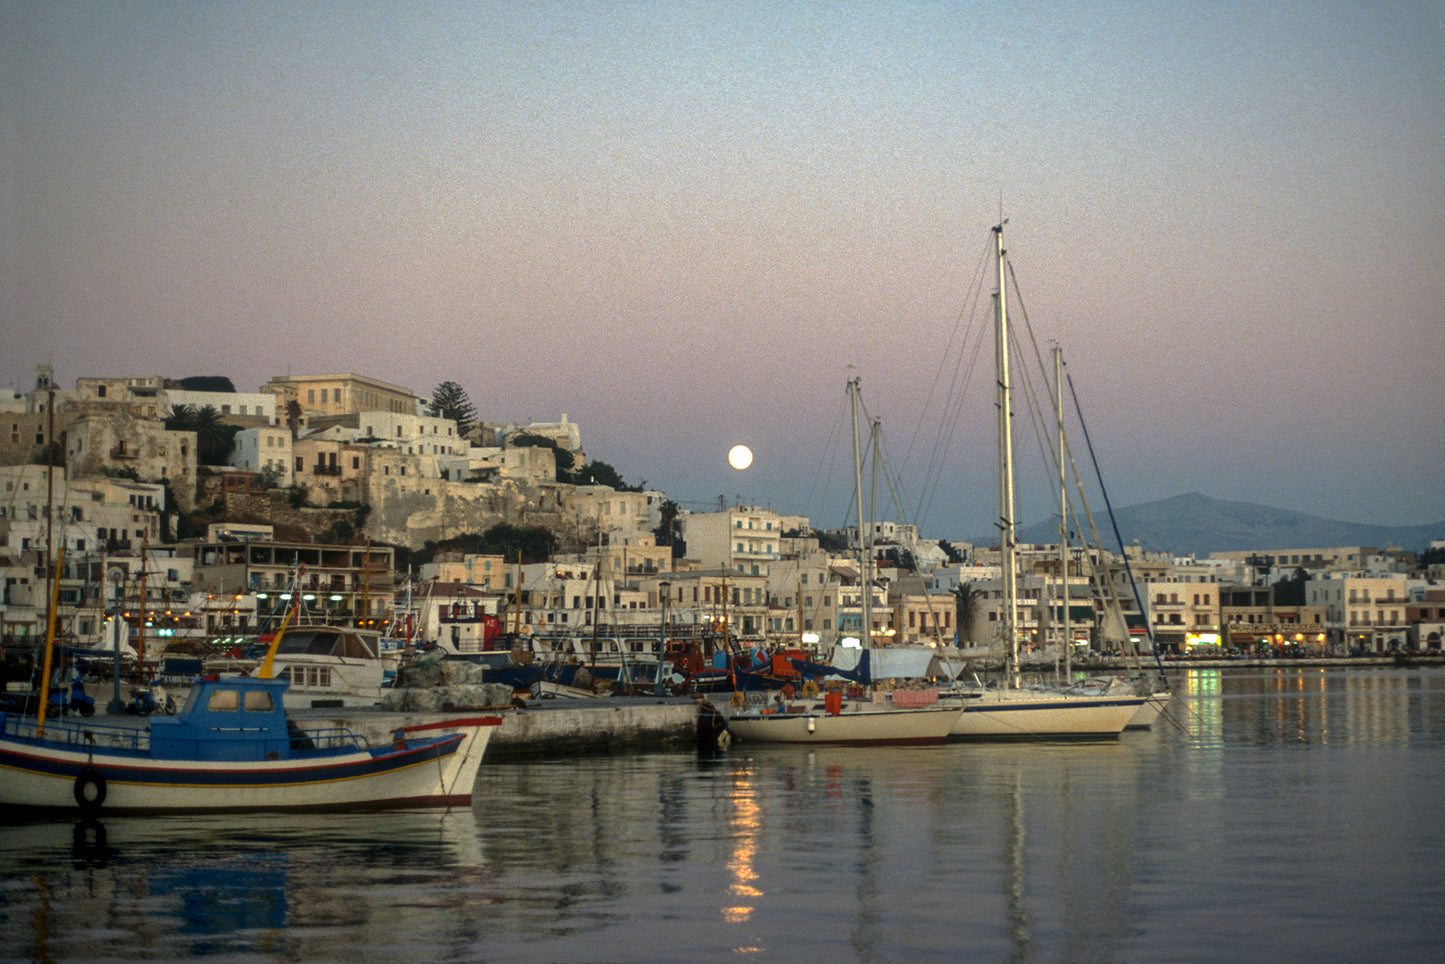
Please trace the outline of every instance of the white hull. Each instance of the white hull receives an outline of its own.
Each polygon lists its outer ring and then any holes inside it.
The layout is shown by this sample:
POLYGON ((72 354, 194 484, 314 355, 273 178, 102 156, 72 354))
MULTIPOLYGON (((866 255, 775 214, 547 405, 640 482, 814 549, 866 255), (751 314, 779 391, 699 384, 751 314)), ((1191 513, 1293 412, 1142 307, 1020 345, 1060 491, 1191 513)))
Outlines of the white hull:
POLYGON ((407 736, 422 739, 458 733, 464 736, 455 749, 422 755, 401 763, 405 751, 398 746, 380 754, 362 750, 316 759, 291 759, 244 762, 208 762, 154 759, 147 754, 117 752, 98 745, 93 752, 66 750, 17 739, 0 739, 0 805, 52 809, 80 809, 76 796, 77 784, 87 779, 103 785, 103 812, 183 812, 304 809, 333 810, 404 806, 469 805, 478 768, 499 718, 452 721, 407 729, 407 736))
POLYGON ((869 703, 856 706, 846 704, 842 712, 835 715, 827 713, 822 702, 814 704, 795 704, 785 713, 761 713, 753 711, 740 711, 728 719, 728 729, 733 736, 745 741, 786 743, 863 745, 870 744, 917 744, 940 743, 947 737, 962 711, 958 706, 934 706, 918 709, 873 708, 869 703))
POLYGON ((951 730, 951 737, 962 739, 1105 739, 1118 737, 1147 700, 1141 696, 1080 695, 1020 690, 991 691, 966 699, 962 712, 951 730))
POLYGON ((1127 729, 1145 729, 1150 728, 1163 712, 1171 700, 1171 693, 1164 692, 1149 695, 1138 709, 1127 725, 1127 729))

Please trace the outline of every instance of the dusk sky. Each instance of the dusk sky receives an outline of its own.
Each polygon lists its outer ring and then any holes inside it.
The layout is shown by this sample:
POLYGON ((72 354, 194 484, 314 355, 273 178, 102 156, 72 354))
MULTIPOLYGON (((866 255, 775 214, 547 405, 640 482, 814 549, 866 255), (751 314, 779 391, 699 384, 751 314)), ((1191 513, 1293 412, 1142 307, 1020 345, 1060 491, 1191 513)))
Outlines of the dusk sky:
MULTIPOLYGON (((935 538, 987 534, 996 511, 991 360, 959 350, 978 338, 977 270, 999 214, 1034 336, 1062 345, 1116 507, 1192 492, 1358 522, 1403 526, 1445 520, 1445 9, 1441 0, 1222 2, 807 3, 62 2, 0 0, 0 315, 5 347, 0 386, 28 390, 36 363, 52 363, 64 388, 81 376, 226 374, 244 392, 278 374, 354 371, 428 395, 441 380, 460 382, 488 422, 577 421, 588 455, 694 509, 738 500, 841 524, 852 496, 844 382, 859 374, 869 412, 880 417, 905 516, 935 538), (726 464, 735 442, 756 452, 746 472, 726 464)), ((1020 522, 1046 519, 1053 496, 1024 473, 1020 522)), ((1020 459, 1039 460, 1031 428, 1020 424, 1020 459)))

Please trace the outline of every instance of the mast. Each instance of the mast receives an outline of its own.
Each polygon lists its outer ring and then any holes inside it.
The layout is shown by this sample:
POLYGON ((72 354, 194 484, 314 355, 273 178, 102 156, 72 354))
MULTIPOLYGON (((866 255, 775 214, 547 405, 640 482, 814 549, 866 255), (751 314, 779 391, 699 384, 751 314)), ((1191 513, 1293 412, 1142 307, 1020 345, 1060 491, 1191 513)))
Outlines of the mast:
POLYGON ((1005 635, 1006 671, 1008 686, 1018 686, 1018 613, 1015 553, 1014 489, 1011 420, 1011 389, 1008 364, 1009 338, 1005 292, 1003 228, 1005 221, 994 227, 997 273, 997 288, 995 293, 996 391, 999 476, 999 514, 997 525, 999 529, 1002 577, 1004 596, 1003 631, 1005 635))
POLYGON ((141 568, 139 582, 139 613, 137 633, 137 670, 141 675, 143 682, 145 675, 144 667, 145 655, 145 632, 147 613, 148 538, 149 526, 142 530, 141 561, 141 568))
MULTIPOLYGON (((46 427, 45 433, 45 598, 56 598, 53 589, 61 576, 55 569, 55 546, 53 542, 55 526, 55 390, 53 386, 45 396, 46 427)), ((46 624, 55 622, 55 605, 53 601, 45 616, 46 624)))
POLYGON ((870 562, 870 555, 864 535, 864 526, 861 449, 858 414, 858 399, 860 388, 860 378, 856 376, 848 381, 853 439, 855 487, 859 540, 859 551, 861 606, 863 624, 861 644, 866 650, 872 647, 872 620, 870 562))
POLYGON ((1068 586, 1068 543, 1066 475, 1064 457, 1064 441, 1062 378, 1062 349, 1056 345, 1053 350, 1055 381, 1055 413, 1057 437, 1057 452, 1060 520, 1059 525, 1060 545, 1059 549, 1061 613, 1061 642, 1064 652, 1063 661, 1065 682, 1071 681, 1072 640, 1070 628, 1069 609, 1070 600, 1068 586))

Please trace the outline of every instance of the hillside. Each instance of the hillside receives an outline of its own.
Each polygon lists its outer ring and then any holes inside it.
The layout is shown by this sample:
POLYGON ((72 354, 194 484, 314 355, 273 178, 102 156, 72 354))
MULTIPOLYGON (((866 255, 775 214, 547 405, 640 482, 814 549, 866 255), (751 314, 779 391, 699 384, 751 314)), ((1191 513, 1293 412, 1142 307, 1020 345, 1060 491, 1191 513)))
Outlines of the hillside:
MULTIPOLYGON (((1378 526, 1330 520, 1300 512, 1246 503, 1216 500, 1196 492, 1116 510, 1119 531, 1126 545, 1136 540, 1147 550, 1203 557, 1214 551, 1243 550, 1273 550, 1358 545, 1383 548, 1391 546, 1412 550, 1423 550, 1431 539, 1445 538, 1445 521, 1419 526, 1378 526)), ((1020 531, 1020 541, 1046 543, 1057 541, 1056 520, 1026 527, 1020 531)), ((1107 549, 1117 548, 1106 517, 1096 516, 1107 549)))

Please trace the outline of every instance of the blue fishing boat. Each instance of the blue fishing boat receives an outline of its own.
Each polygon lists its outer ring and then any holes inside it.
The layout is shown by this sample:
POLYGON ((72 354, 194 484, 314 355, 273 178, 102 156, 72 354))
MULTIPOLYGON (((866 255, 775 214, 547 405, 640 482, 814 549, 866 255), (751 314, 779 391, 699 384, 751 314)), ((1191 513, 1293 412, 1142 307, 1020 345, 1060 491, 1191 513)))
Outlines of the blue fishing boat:
POLYGON ((290 681, 282 678, 214 677, 196 681, 183 708, 174 717, 154 717, 132 725, 48 721, 40 717, 0 713, 0 807, 136 813, 271 810, 326 810, 469 805, 477 771, 500 716, 467 717, 396 729, 389 743, 376 747, 347 729, 304 730, 294 726, 285 713, 282 697, 290 681))

